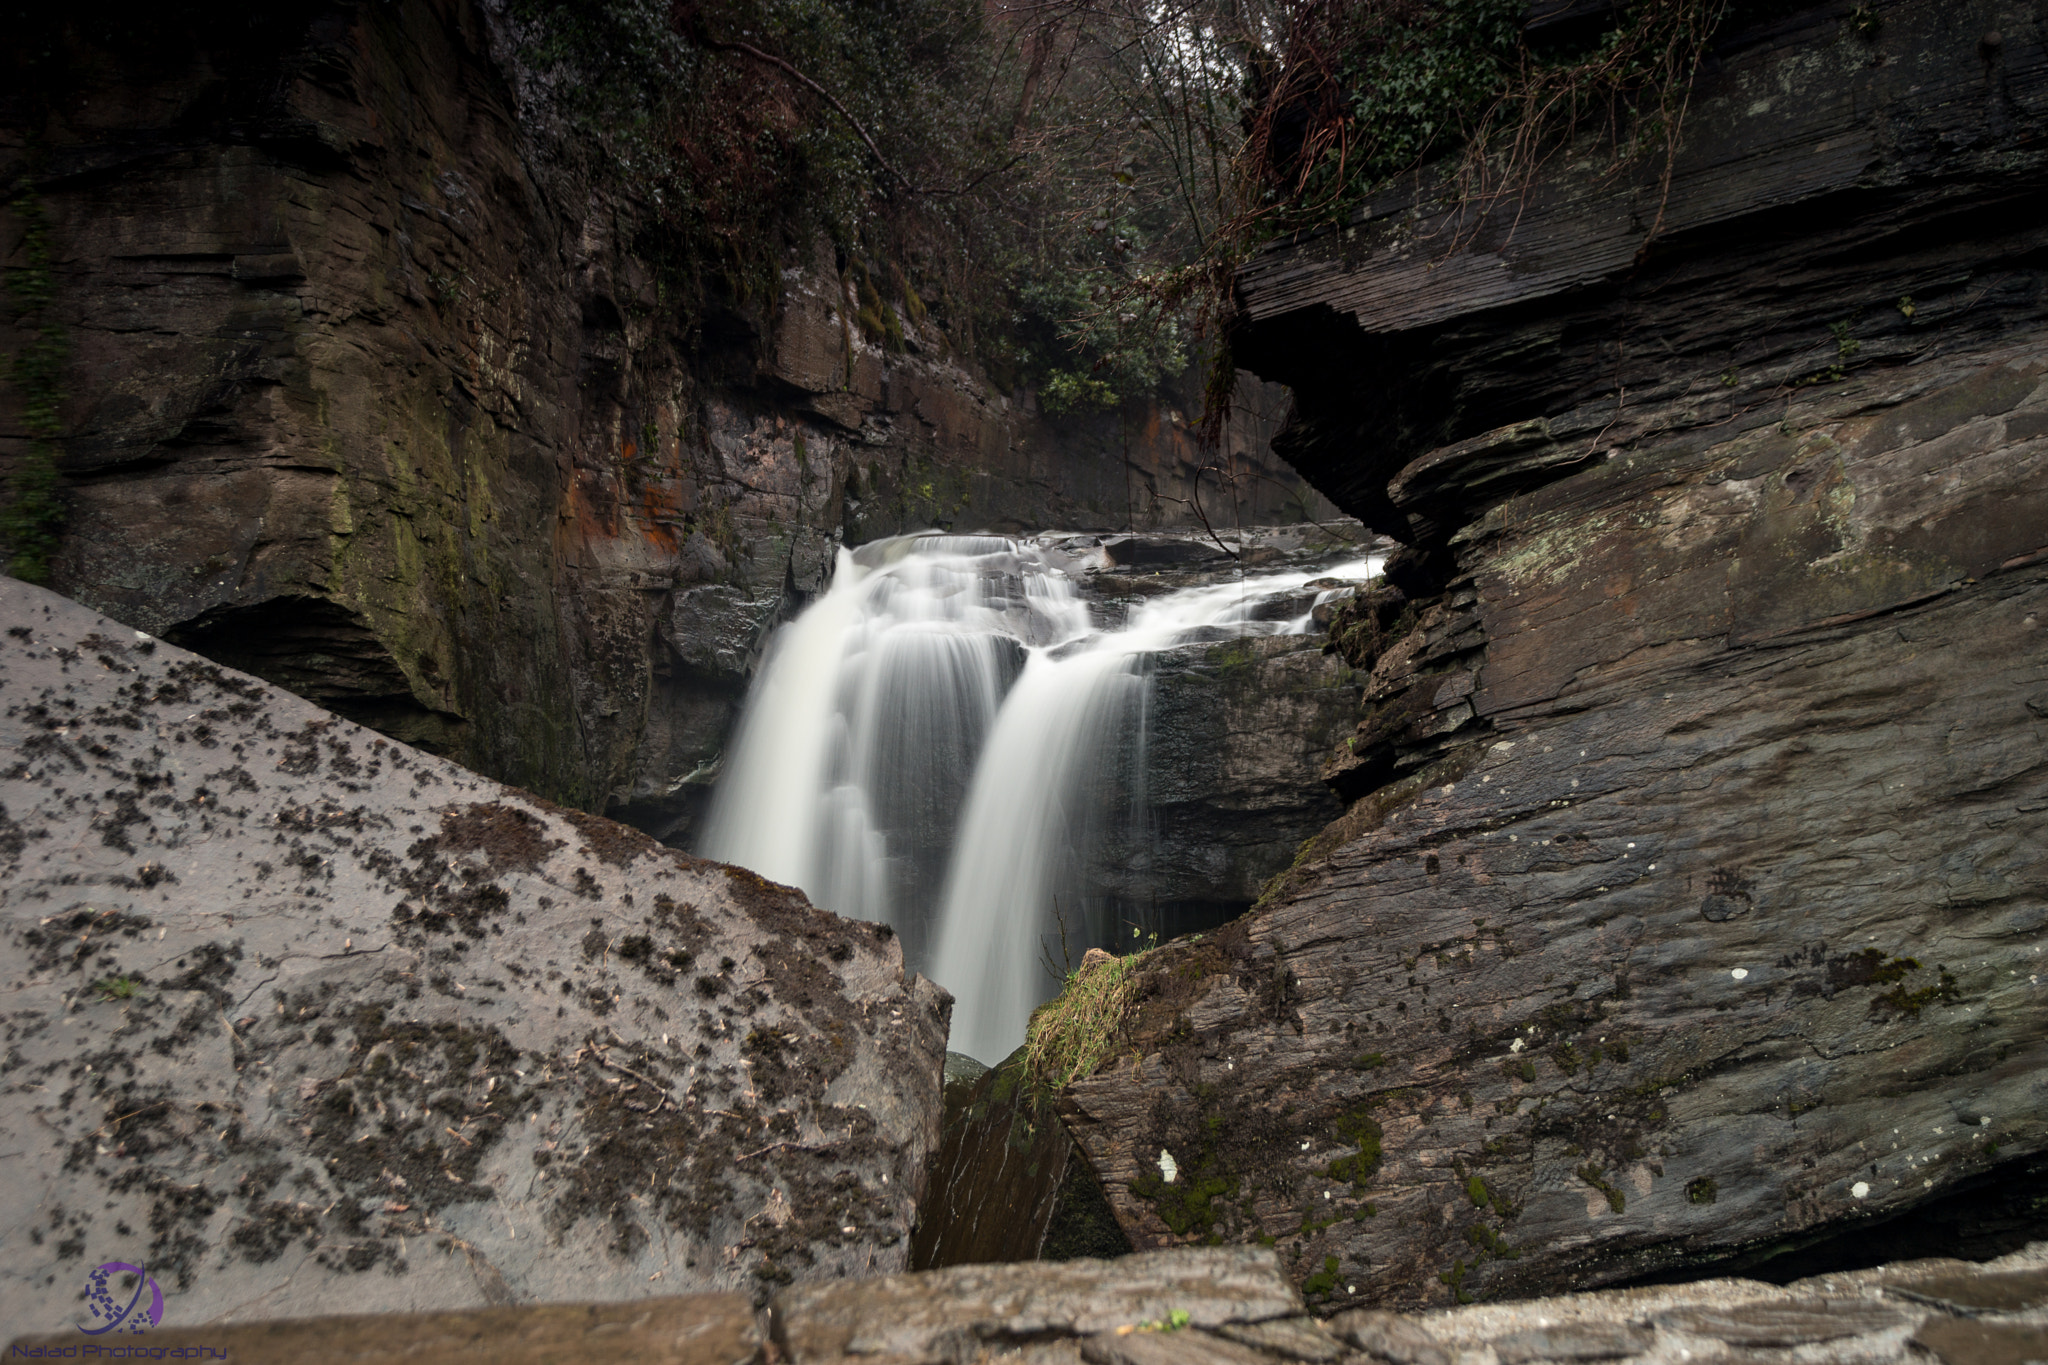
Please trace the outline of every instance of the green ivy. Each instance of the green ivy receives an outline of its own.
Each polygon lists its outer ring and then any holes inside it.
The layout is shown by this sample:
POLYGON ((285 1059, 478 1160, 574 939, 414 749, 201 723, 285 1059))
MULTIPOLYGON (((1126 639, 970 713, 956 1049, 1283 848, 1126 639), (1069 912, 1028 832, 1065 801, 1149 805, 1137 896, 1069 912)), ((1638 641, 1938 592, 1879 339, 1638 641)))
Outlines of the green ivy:
POLYGON ((1596 126, 1610 131, 1617 163, 1670 148, 1694 72, 1730 0, 1635 0, 1617 9, 1604 32, 1566 25, 1560 37, 1527 34, 1523 0, 1421 0, 1401 5, 1372 0, 1335 0, 1302 10, 1283 73, 1260 90, 1261 112, 1239 171, 1260 187, 1255 206, 1235 227, 1244 246, 1281 234, 1345 221, 1369 196, 1396 178, 1463 153, 1456 190, 1461 198, 1521 184, 1563 139, 1596 126))
POLYGON ((1359 54, 1345 68, 1346 83, 1356 92, 1349 103, 1358 126, 1372 131, 1370 147, 1353 172, 1369 183, 1395 176, 1433 154, 1460 146, 1479 116, 1505 93, 1518 67, 1522 44, 1523 0, 1444 0, 1417 20, 1392 27, 1376 49, 1359 54))

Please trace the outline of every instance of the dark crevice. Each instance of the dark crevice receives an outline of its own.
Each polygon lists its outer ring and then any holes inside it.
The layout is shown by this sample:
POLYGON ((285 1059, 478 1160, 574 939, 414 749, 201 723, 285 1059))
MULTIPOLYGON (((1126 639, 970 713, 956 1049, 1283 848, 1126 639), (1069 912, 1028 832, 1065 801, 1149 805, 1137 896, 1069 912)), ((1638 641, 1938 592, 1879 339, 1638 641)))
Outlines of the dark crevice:
POLYGON ((1980 1262, 1996 1259, 2048 1238, 2048 1156, 2036 1155, 2009 1160, 1959 1183, 1950 1190, 1890 1216, 1875 1216, 1843 1226, 1837 1222, 1815 1236, 1792 1238, 1720 1254, 1707 1253, 1678 1266, 1621 1281, 1609 1288, 1677 1284, 1722 1277, 1741 1277, 1779 1285, 1814 1276, 1870 1269, 1892 1262, 1938 1257, 1980 1262))
MULTIPOLYGON (((458 750, 463 718, 419 702, 404 671, 366 619, 330 599, 291 595, 250 604, 214 607, 165 631, 165 640, 291 691, 324 708, 399 741, 445 756, 458 750)), ((432 659, 423 656, 422 671, 433 673, 432 659)))

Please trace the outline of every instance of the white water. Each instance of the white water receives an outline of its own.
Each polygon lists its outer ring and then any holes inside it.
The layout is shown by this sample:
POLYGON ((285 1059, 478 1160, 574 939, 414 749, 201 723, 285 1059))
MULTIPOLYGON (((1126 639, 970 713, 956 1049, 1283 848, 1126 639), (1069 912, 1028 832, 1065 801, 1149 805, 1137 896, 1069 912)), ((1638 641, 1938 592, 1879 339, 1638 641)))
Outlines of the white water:
POLYGON ((892 924, 904 937, 907 960, 955 994, 951 1048, 993 1063, 1021 1042, 1030 1010, 1058 986, 1045 964, 1061 954, 1056 908, 1079 904, 1086 851, 1111 825, 1140 814, 1148 656, 1196 640, 1306 632, 1310 619, 1253 620, 1260 605, 1322 576, 1361 579, 1378 570, 1378 560, 1266 574, 1165 595, 1140 605, 1119 629, 1098 629, 1066 570, 1085 566, 1050 542, 932 535, 900 538, 841 553, 831 588, 771 641, 715 796, 701 851, 798 887, 833 912, 892 924))

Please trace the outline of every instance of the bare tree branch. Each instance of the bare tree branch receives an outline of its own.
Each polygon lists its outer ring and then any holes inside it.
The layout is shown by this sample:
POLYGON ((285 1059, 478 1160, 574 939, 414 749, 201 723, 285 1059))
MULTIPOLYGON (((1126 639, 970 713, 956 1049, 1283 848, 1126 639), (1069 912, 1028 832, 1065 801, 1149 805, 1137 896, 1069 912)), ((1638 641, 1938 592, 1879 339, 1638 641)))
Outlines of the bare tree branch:
POLYGON ((700 31, 695 36, 704 46, 717 50, 739 52, 783 71, 799 83, 825 100, 842 116, 884 169, 901 183, 912 194, 925 193, 887 158, 864 127, 833 93, 786 60, 747 43, 715 39, 700 31))

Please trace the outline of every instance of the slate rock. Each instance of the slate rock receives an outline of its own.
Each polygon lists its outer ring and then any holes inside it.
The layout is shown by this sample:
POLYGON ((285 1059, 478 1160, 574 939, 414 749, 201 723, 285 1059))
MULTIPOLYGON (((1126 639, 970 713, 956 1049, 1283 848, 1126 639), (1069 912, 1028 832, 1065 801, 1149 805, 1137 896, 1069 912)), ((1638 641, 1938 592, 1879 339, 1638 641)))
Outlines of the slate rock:
MULTIPOLYGON (((183 1359, 154 1353, 187 1350, 197 1359, 213 1359, 208 1347, 240 1365, 404 1365, 427 1360, 439 1365, 553 1365, 566 1360, 629 1360, 645 1365, 749 1365, 760 1358, 762 1341, 750 1299, 740 1294, 703 1294, 600 1304, 562 1304, 435 1313, 310 1318, 198 1328, 165 1327, 148 1332, 144 1341, 125 1340, 104 1350, 133 1350, 139 1359, 183 1359)), ((12 1346, 66 1350, 76 1359, 82 1339, 75 1333, 19 1339, 12 1346)))
POLYGON ((1286 1359, 1320 1363, 1338 1359, 1345 1354, 1344 1347, 1312 1318, 1303 1317, 1248 1324, 1225 1324, 1215 1329, 1217 1335, 1286 1359))
POLYGON ((760 1301, 783 1282, 901 1269, 936 1123, 949 998, 906 973, 887 930, 836 918, 752 874, 685 856, 625 827, 553 805, 404 747, 36 587, 0 578, 0 810, 0 986, 4 999, 0 1149, 21 1153, 0 1192, 0 1219, 23 1232, 0 1249, 0 1317, 63 1330, 91 1266, 111 1260, 143 1265, 165 1288, 173 1324, 730 1289, 760 1301))
POLYGON ((1229 553, 1212 543, 1152 536, 1120 538, 1103 543, 1102 550, 1111 565, 1120 567, 1157 568, 1207 564, 1229 559, 1229 553))
POLYGON ((1909 1321, 1906 1315, 1890 1305, 1872 1301, 1811 1299, 1749 1304, 1724 1309, 1686 1308, 1657 1316, 1657 1326, 1713 1338, 1743 1347, 1790 1347, 1885 1331, 1909 1321))
POLYGON ((929 1161, 925 1203, 912 1237, 909 1269, 924 1270, 964 1264, 1035 1260, 1044 1241, 1073 1151, 1073 1143, 1052 1111, 1026 1081, 1022 1048, 994 1067, 946 1081, 941 1137, 929 1161))
POLYGON ((1354 1309, 1337 1314, 1328 1324, 1332 1333, 1375 1359, 1391 1362, 1395 1365, 1451 1365, 1451 1353, 1426 1331, 1402 1315, 1383 1311, 1354 1309))
POLYGON ((2048 1308, 2048 1267, 1997 1273, 1952 1273, 1895 1280, 1887 1284, 1887 1292, 1938 1305, 1951 1311, 1968 1315, 1990 1312, 2015 1312, 2048 1308))
MULTIPOLYGON (((1901 0, 1885 9, 1883 57, 1844 40, 1839 10, 1815 3, 1732 13, 1694 93, 1664 236, 1644 250, 1663 182, 1626 183, 1560 156, 1508 213, 1450 221, 1456 194, 1402 193, 1349 230, 1279 245, 1245 268, 1238 360, 1294 389, 1296 410, 1276 446, 1341 506, 1407 546, 1332 622, 1330 644, 1364 683, 1359 717, 1324 769, 1346 805, 1241 920, 1141 960, 1129 1059, 1069 1087, 1062 1109, 1135 1246, 1272 1241, 1314 1310, 1493 1302, 1670 1273, 1735 1274, 2026 1178, 2047 1147, 2048 1017, 2037 1006, 2048 942, 2030 912, 2048 899, 2048 773, 2035 697, 2048 670, 2048 217, 2037 210, 2048 163, 2048 51, 2034 29, 2001 50, 2011 122, 1985 122, 1983 59, 1951 33, 2000 26, 1990 1, 1901 0)), ((2038 1225, 2038 1212, 1963 1239, 1958 1249, 1993 1254, 2038 1225)))
POLYGON ((1928 1322, 1913 1337, 1914 1343, 1933 1353, 1945 1365, 2034 1365, 2048 1358, 2048 1327, 2029 1324, 2010 1324, 1981 1321, 1945 1319, 1928 1322))
POLYGON ((1491 1342, 1500 1365, 1534 1365, 1538 1362, 1565 1362, 1619 1360, 1646 1352, 1655 1340, 1651 1331, 1623 1323, 1584 1322, 1537 1328, 1504 1335, 1491 1342))
POLYGON ((965 1361, 984 1348, 1053 1336, 1083 1337, 1170 1319, 1175 1310, 1187 1311, 1192 1329, 1297 1316, 1302 1309, 1273 1252, 1262 1248, 1220 1248, 1141 1253, 1117 1260, 962 1266, 860 1283, 818 1283, 790 1287, 771 1304, 771 1338, 793 1365, 832 1360, 844 1355, 874 1355, 904 1360, 965 1361))
POLYGON ((1323 759, 1354 725, 1359 681, 1341 659, 1323 654, 1321 635, 1244 638, 1235 634, 1219 643, 1184 646, 1153 656, 1144 751, 1144 835, 1138 846, 1105 848, 1088 871, 1094 884, 1126 899, 1133 920, 1162 924, 1162 937, 1210 928, 1249 907, 1270 877, 1288 866, 1302 842, 1342 812, 1343 804, 1318 781, 1323 759))
POLYGON ((1196 1330, 1186 1329, 1168 1332, 1133 1332, 1125 1334, 1100 1334, 1086 1338, 1082 1344, 1082 1357, 1093 1365, 1272 1365, 1273 1357, 1240 1343, 1196 1330))

